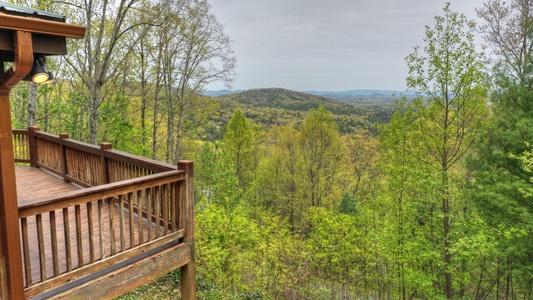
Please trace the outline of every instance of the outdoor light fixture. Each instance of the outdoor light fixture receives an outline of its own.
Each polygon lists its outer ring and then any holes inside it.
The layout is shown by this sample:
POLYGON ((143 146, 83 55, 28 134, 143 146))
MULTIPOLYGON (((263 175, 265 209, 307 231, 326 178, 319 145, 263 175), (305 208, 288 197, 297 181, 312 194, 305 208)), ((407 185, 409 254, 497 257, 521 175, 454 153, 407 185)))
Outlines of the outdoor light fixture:
POLYGON ((33 82, 39 84, 44 83, 48 81, 50 77, 49 73, 46 69, 43 62, 38 58, 34 60, 34 64, 32 69, 30 73, 30 77, 33 82))
POLYGON ((55 81, 55 77, 51 71, 47 71, 48 79, 40 84, 44 84, 42 85, 47 84, 54 82, 52 81, 55 81))

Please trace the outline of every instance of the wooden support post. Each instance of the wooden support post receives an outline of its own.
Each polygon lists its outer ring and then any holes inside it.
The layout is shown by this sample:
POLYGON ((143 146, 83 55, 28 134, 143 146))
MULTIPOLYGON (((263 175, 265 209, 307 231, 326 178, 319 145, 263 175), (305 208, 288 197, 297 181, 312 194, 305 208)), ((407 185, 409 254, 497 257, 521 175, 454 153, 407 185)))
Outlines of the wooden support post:
POLYGON ((59 134, 60 141, 61 161, 61 171, 63 179, 65 183, 71 182, 65 177, 68 173, 67 159, 66 154, 66 148, 63 143, 63 140, 68 139, 69 137, 68 133, 63 133, 59 134))
POLYGON ((31 71, 33 63, 32 35, 28 32, 15 31, 13 36, 15 59, 11 68, 1 76, 0 85, 0 238, 1 242, 0 255, 0 288, 2 299, 24 299, 24 290, 21 247, 15 171, 10 104, 10 90, 31 71))
POLYGON ((3 292, 3 299, 24 299, 23 276, 20 240, 16 183, 11 123, 9 92, 0 88, 0 179, 0 239, 2 239, 2 248, 0 251, 1 284, 8 288, 3 292))
POLYGON ((112 148, 112 144, 108 142, 105 142, 100 144, 101 154, 100 153, 101 158, 102 172, 102 184, 105 184, 110 183, 109 168, 108 169, 107 159, 105 156, 105 151, 107 150, 111 150, 112 148))
POLYGON ((194 187, 193 183, 194 173, 194 165, 193 161, 178 161, 178 170, 185 170, 186 174, 185 193, 184 202, 181 204, 183 209, 179 214, 183 214, 185 230, 184 242, 189 244, 191 251, 191 261, 180 269, 181 277, 181 293, 182 299, 189 300, 196 299, 196 265, 195 250, 194 227, 194 187))
POLYGON ((35 136, 35 132, 40 131, 40 127, 36 126, 29 126, 28 129, 28 137, 29 149, 30 163, 30 167, 31 167, 35 168, 38 160, 38 156, 37 145, 35 136))

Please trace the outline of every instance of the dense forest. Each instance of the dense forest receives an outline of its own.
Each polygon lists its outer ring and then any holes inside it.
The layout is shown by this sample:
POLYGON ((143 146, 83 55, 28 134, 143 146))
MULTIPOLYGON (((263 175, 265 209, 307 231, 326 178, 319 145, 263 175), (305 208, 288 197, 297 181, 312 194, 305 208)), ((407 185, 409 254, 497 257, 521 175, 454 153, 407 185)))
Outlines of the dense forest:
MULTIPOLYGON (((425 37, 406 58, 408 97, 397 96, 395 104, 343 103, 322 97, 280 89, 262 89, 211 98, 201 94, 207 84, 214 81, 230 83, 235 76, 236 58, 231 48, 231 42, 205 0, 27 1, 15 2, 66 15, 70 22, 88 25, 85 40, 69 41, 69 56, 48 58, 46 66, 57 74, 54 85, 21 84, 11 93, 13 124, 16 129, 36 124, 44 131, 55 133, 68 132, 72 138, 92 143, 111 142, 116 149, 172 163, 182 158, 195 160, 196 242, 199 298, 205 299, 533 299, 533 99, 533 0, 487 0, 478 10, 480 25, 469 21, 447 4, 432 26, 425 26, 425 37), (473 40, 476 32, 482 32, 487 53, 481 53, 473 40)), ((179 277, 175 272, 123 297, 127 299, 179 298, 179 277)))

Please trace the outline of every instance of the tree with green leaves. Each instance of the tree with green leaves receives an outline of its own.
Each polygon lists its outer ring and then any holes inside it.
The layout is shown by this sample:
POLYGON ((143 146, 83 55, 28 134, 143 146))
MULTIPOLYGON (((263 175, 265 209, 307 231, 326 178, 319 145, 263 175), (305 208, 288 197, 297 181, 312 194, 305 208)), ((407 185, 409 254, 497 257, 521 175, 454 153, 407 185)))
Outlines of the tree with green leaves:
POLYGON ((234 113, 228 124, 223 141, 223 149, 233 163, 233 168, 235 169, 239 184, 240 187, 245 190, 250 183, 255 170, 255 158, 254 133, 251 125, 241 110, 237 109, 234 113))
POLYGON ((307 115, 300 128, 300 134, 299 145, 302 157, 301 168, 303 175, 302 179, 304 194, 303 196, 309 207, 314 206, 329 206, 336 205, 336 201, 340 200, 338 186, 339 174, 341 174, 342 161, 344 157, 344 151, 337 127, 332 114, 324 108, 321 104, 316 110, 311 110, 307 115))
POLYGON ((258 166, 254 182, 254 196, 258 199, 253 202, 258 206, 281 216, 283 218, 288 219, 288 223, 292 232, 300 231, 305 222, 301 183, 298 179, 301 175, 299 167, 301 162, 301 156, 298 142, 299 136, 298 130, 292 127, 286 126, 281 127, 273 127, 267 134, 265 140, 269 142, 265 147, 264 152, 258 166))
POLYGON ((531 186, 531 174, 528 169, 528 155, 533 137, 533 91, 532 87, 533 61, 532 57, 533 43, 533 0, 515 0, 509 1, 489 0, 477 11, 484 23, 480 26, 494 58, 493 81, 493 88, 490 101, 491 113, 490 125, 476 146, 477 150, 470 163, 474 179, 471 184, 469 194, 483 218, 493 231, 495 239, 495 248, 490 260, 492 267, 487 269, 485 275, 494 288, 485 287, 496 298, 511 299, 524 292, 530 298, 533 287, 533 248, 531 242, 533 231, 533 210, 530 197, 527 192, 531 186))
MULTIPOLYGON (((414 228, 426 240, 425 245, 440 252, 440 260, 432 257, 424 268, 431 271, 426 273, 434 286, 440 287, 441 292, 448 300, 462 294, 464 281, 460 273, 463 262, 454 258, 456 233, 467 229, 458 226, 459 222, 453 221, 461 219, 463 212, 468 209, 468 204, 462 200, 460 194, 466 173, 464 166, 466 154, 473 151, 472 145, 484 127, 486 116, 486 83, 483 71, 482 54, 477 51, 474 42, 474 24, 467 21, 465 16, 451 11, 449 2, 444 8, 444 15, 435 17, 435 24, 433 28, 426 26, 425 45, 423 49, 416 47, 406 59, 409 71, 406 82, 409 90, 417 93, 417 98, 405 107, 398 110, 396 114, 405 116, 396 118, 405 121, 406 125, 397 124, 399 130, 406 132, 406 142, 404 148, 397 148, 413 158, 409 164, 410 169, 417 165, 418 172, 422 172, 415 182, 418 186, 423 179, 425 187, 420 189, 415 185, 411 186, 406 198, 398 201, 399 209, 404 206, 417 212, 417 219, 409 218, 405 222, 418 222, 425 230, 420 231, 416 224, 411 223, 409 228, 414 228), (407 132, 403 129, 407 125, 407 132)), ((396 138, 402 135, 393 133, 396 138)), ((396 122, 391 122, 390 126, 394 126, 396 122)), ((403 224, 402 218, 397 220, 403 224)))

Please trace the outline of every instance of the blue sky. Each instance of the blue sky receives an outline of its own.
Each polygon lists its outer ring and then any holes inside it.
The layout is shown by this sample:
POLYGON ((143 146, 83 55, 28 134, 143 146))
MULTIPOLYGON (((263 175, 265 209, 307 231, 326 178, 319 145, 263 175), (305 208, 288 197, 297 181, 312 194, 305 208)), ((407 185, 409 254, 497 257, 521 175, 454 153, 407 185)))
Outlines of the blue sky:
MULTIPOLYGON (((314 90, 340 91, 354 89, 381 89, 404 90, 407 71, 404 59, 412 50, 415 45, 423 45, 424 25, 433 25, 434 15, 441 15, 446 1, 439 0, 240 0, 210 0, 212 12, 225 27, 225 31, 233 41, 233 48, 238 59, 237 68, 238 77, 232 84, 232 89, 244 89, 278 87, 299 91, 314 90)), ((477 19, 475 8, 482 5, 483 0, 451 0, 451 10, 466 14, 468 19, 477 19)), ((210 84, 208 90, 224 89, 223 84, 210 84)))

